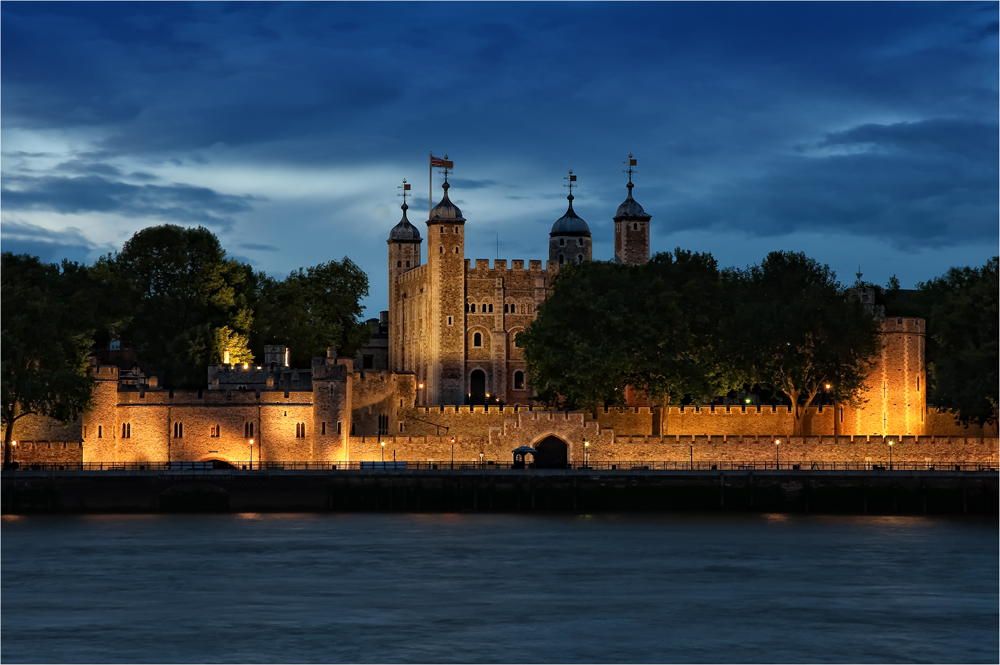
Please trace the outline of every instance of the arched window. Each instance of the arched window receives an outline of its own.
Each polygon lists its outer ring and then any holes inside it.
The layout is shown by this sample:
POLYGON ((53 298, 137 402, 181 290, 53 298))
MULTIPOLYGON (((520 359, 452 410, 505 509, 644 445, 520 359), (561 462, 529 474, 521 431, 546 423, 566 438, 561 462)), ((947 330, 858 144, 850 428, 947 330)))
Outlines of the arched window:
POLYGON ((488 305, 488 311, 489 313, 493 313, 493 305, 492 303, 488 305))
POLYGON ((578 238, 578 246, 581 246, 581 248, 584 244, 583 238, 578 238))
POLYGON ((476 311, 476 307, 475 303, 471 303, 473 304, 470 304, 470 311, 471 313, 475 313, 476 311))
POLYGON ((402 267, 402 263, 401 261, 397 261, 397 267, 402 267))
POLYGON ((580 262, 582 263, 584 259, 584 255, 580 254, 578 256, 578 262, 580 262))
POLYGON ((560 238, 559 240, 559 244, 560 246, 564 246, 565 244, 565 240, 564 238, 560 238))
POLYGON ((174 430, 174 438, 183 438, 183 422, 175 422, 173 430, 174 430))
POLYGON ((519 390, 523 390, 525 387, 524 376, 524 372, 520 371, 516 371, 514 374, 514 389, 519 390))
POLYGON ((459 227, 456 226, 455 228, 455 232, 456 234, 459 233, 459 227))
POLYGON ((504 310, 503 310, 505 314, 508 313, 509 309, 508 303, 507 305, 505 302, 504 306, 504 310))
POLYGON ((480 332, 476 332, 473 337, 473 347, 482 347, 482 336, 480 332))
POLYGON ((440 246, 439 249, 439 254, 443 254, 443 246, 440 246))
POLYGON ((122 438, 130 438, 130 423, 122 423, 122 438))
POLYGON ((244 438, 252 438, 254 434, 254 423, 250 422, 245 422, 244 434, 244 438))
POLYGON ((443 233, 444 233, 444 227, 442 227, 444 226, 440 227, 440 232, 443 233))
POLYGON ((407 260, 405 263, 405 267, 410 267, 410 260, 407 260))
POLYGON ((636 230, 638 229, 638 224, 636 223, 633 224, 633 229, 636 230))
POLYGON ((305 438, 305 423, 296 423, 296 438, 305 438))
POLYGON ((563 254, 559 254, 558 261, 559 265, 563 265, 564 261, 564 256, 563 254))
POLYGON ((221 436, 221 427, 217 424, 210 427, 210 437, 217 438, 221 436))

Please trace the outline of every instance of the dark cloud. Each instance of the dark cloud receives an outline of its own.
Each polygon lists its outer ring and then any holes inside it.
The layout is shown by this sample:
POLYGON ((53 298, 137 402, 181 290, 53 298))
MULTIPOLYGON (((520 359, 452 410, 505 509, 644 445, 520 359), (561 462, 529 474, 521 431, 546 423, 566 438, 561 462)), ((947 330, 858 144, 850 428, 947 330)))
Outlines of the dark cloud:
POLYGON ((778 160, 763 173, 719 184, 699 199, 680 203, 669 212, 674 228, 696 228, 707 226, 737 229, 765 235, 779 235, 802 231, 836 230, 862 236, 878 236, 904 247, 946 245, 996 238, 998 185, 997 148, 997 126, 937 119, 923 122, 886 125, 867 124, 825 136, 819 146, 852 148, 858 151, 817 157, 801 156, 778 160))
POLYGON ((76 159, 58 164, 54 170, 79 174, 118 177, 122 175, 119 169, 109 164, 98 162, 90 162, 80 159, 76 159))
POLYGON ((130 217, 144 217, 188 223, 203 223, 207 225, 226 228, 232 224, 234 215, 252 210, 251 202, 260 199, 250 196, 237 196, 222 194, 210 189, 182 184, 162 185, 135 185, 91 175, 74 177, 45 176, 41 177, 7 176, 4 180, 1 201, 6 210, 46 210, 64 214, 97 213, 115 213, 130 217))
POLYGON ((259 251, 275 252, 280 250, 277 246, 261 244, 252 243, 242 243, 238 245, 240 248, 252 250, 259 251))
POLYGON ((26 253, 37 256, 44 262, 57 263, 64 258, 80 262, 87 262, 88 258, 100 249, 99 246, 85 238, 77 228, 70 228, 59 231, 55 231, 25 222, 11 220, 4 222, 0 229, 0 243, 3 251, 18 254, 26 253))

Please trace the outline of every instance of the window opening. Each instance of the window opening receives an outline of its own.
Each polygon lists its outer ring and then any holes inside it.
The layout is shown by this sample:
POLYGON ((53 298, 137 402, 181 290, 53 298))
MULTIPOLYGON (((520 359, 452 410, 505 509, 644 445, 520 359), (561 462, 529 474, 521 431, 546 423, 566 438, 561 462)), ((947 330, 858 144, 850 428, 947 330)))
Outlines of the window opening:
POLYGON ((489 313, 493 313, 493 304, 489 304, 488 307, 488 311, 489 313))
POLYGON ((518 390, 524 390, 524 373, 521 371, 516 371, 514 374, 514 388, 518 390))
POLYGON ((473 337, 473 347, 482 347, 482 337, 481 333, 476 332, 473 337))
POLYGON ((563 254, 559 254, 558 261, 559 265, 563 265, 564 261, 564 256, 563 254))
POLYGON ((122 438, 130 438, 130 423, 122 423, 122 438))
POLYGON ((402 266, 402 262, 401 261, 397 261, 397 267, 401 267, 402 266))
POLYGON ((183 438, 183 422, 174 422, 174 438, 183 438))
POLYGON ((410 262, 408 259, 405 263, 405 267, 410 267, 410 262))

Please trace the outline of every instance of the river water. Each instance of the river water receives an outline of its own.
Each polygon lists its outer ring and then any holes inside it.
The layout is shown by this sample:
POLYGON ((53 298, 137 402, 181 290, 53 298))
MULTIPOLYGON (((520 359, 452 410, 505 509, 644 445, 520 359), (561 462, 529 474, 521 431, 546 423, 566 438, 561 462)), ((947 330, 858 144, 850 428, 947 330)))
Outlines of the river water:
POLYGON ((563 516, 402 514, 242 515, 55 516, 2 518, 0 657, 5 662, 900 662, 998 662, 998 529, 996 521, 913 517, 837 517, 762 515, 563 516))

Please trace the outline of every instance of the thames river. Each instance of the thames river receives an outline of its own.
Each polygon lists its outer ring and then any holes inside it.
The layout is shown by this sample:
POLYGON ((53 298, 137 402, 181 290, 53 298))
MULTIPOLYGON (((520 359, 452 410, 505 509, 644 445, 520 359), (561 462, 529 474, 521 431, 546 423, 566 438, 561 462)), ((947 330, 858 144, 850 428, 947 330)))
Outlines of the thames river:
POLYGON ((998 662, 998 528, 996 519, 742 515, 577 516, 452 514, 57 516, 2 518, 2 618, 0 656, 6 662, 998 662))

